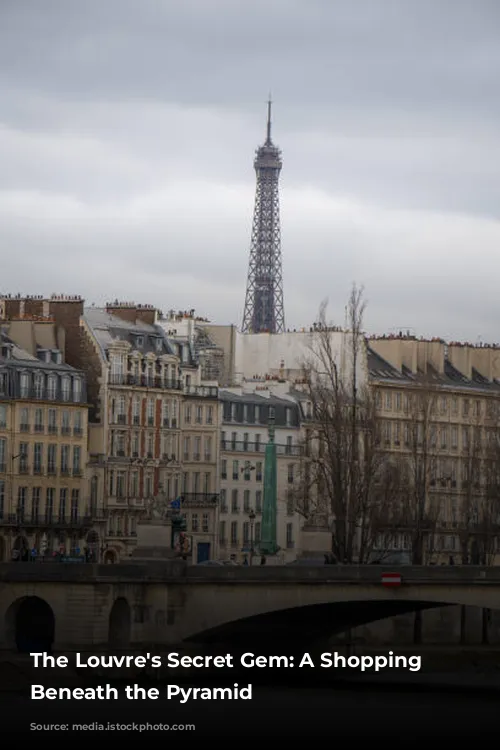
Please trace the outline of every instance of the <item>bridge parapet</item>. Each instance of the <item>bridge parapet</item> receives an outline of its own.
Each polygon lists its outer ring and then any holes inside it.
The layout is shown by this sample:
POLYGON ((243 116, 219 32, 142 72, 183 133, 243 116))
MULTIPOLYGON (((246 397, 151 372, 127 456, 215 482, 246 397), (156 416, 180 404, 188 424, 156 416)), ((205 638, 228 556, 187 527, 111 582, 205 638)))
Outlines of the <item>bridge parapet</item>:
POLYGON ((57 583, 153 583, 157 582, 199 585, 204 584, 259 584, 264 585, 273 583, 292 584, 361 584, 380 583, 383 572, 399 572, 403 583, 418 585, 424 584, 455 585, 500 584, 500 567, 462 566, 366 566, 345 565, 331 566, 257 566, 253 567, 213 566, 189 566, 182 560, 167 560, 155 562, 109 565, 57 563, 50 564, 34 563, 0 563, 0 583, 24 582, 57 583))

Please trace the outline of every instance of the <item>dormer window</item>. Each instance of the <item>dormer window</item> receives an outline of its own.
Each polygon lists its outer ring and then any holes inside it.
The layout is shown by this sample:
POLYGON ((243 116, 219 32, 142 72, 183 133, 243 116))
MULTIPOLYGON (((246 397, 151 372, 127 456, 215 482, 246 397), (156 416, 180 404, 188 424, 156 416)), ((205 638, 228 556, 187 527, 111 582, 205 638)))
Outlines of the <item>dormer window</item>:
POLYGON ((156 338, 156 350, 157 352, 161 352, 163 347, 162 344, 163 344, 162 339, 158 338, 157 340, 156 338))
POLYGON ((44 384, 44 377, 42 373, 37 373, 35 376, 34 386, 35 392, 35 398, 39 399, 43 398, 44 384))
POLYGON ((30 379, 28 373, 21 373, 20 380, 20 394, 21 398, 27 398, 29 395, 29 391, 30 379))
POLYGON ((79 378, 74 378, 73 383, 73 400, 76 404, 77 403, 81 401, 82 388, 81 379, 79 378))
POLYGON ((62 378, 62 400, 65 401, 69 401, 70 399, 70 385, 71 385, 69 377, 66 376, 62 378))
POLYGON ((48 398, 55 401, 57 393, 57 379, 55 375, 50 375, 48 378, 47 388, 48 394, 48 398))
POLYGON ((143 347, 144 343, 144 337, 142 336, 137 336, 136 339, 136 346, 139 348, 143 347))

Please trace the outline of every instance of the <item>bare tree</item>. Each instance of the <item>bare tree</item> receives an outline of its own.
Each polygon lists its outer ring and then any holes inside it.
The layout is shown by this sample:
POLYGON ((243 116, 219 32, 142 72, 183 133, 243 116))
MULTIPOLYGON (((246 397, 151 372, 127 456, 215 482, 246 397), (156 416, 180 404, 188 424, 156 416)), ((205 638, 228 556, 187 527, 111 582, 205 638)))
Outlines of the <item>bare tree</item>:
POLYGON ((388 526, 390 515, 386 502, 394 486, 394 475, 386 468, 387 458, 380 444, 377 411, 366 378, 365 342, 363 332, 363 319, 365 308, 363 290, 353 285, 347 307, 347 326, 341 337, 334 335, 339 330, 326 322, 327 302, 321 305, 308 361, 304 365, 304 378, 306 394, 311 408, 310 422, 306 430, 301 478, 296 491, 299 510, 309 518, 318 514, 328 517, 332 524, 332 552, 339 561, 354 562, 368 562, 377 538, 388 526))

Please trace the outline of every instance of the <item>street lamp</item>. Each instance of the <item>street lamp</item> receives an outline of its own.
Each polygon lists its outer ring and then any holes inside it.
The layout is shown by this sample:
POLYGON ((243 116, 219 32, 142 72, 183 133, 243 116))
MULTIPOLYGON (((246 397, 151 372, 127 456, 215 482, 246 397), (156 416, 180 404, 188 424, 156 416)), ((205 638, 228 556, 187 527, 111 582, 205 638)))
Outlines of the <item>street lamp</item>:
POLYGON ((250 567, 253 563, 254 549, 254 526, 256 515, 253 508, 248 515, 250 523, 250 567))

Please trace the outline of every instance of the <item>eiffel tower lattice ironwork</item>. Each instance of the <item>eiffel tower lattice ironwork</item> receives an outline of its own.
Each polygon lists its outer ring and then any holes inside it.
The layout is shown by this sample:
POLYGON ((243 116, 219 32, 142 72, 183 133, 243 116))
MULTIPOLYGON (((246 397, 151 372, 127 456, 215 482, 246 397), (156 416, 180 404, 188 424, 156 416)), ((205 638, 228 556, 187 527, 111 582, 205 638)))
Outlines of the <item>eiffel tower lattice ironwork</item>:
POLYGON ((271 137, 271 99, 268 103, 267 134, 265 144, 257 149, 254 164, 256 175, 256 192, 245 303, 242 328, 242 333, 283 333, 285 328, 282 270, 281 239, 279 203, 279 178, 282 166, 281 152, 273 143, 271 137))

